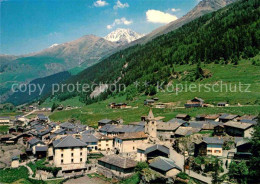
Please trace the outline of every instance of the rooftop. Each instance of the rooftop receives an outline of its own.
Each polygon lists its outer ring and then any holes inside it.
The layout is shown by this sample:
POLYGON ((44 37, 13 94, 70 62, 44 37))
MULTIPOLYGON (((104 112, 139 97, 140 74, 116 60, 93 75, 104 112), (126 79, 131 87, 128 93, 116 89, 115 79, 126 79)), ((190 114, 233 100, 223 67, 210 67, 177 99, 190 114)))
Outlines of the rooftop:
POLYGON ((58 139, 54 141, 53 140, 53 144, 54 148, 66 148, 81 147, 86 147, 87 145, 83 142, 82 141, 71 136, 67 136, 60 139, 58 139))
POLYGON ((222 125, 232 127, 245 130, 246 129, 247 129, 254 125, 255 124, 241 122, 229 121, 225 123, 222 125))
POLYGON ((169 155, 170 154, 169 149, 169 148, 163 145, 155 144, 157 145, 154 145, 150 147, 146 148, 145 153, 146 154, 147 154, 156 150, 160 150, 160 151, 169 155))
POLYGON ((131 132, 123 134, 117 136, 118 139, 126 140, 133 139, 144 139, 148 138, 148 135, 143 132, 131 132))
POLYGON ((118 167, 126 169, 127 168, 132 168, 136 166, 137 164, 137 162, 128 158, 126 158, 116 155, 110 155, 103 157, 98 160, 101 161, 118 167))
POLYGON ((149 166, 153 168, 160 169, 158 170, 166 171, 166 172, 170 170, 175 168, 181 171, 182 169, 174 163, 176 162, 172 160, 171 159, 159 156, 159 157, 154 158, 150 163, 149 166))

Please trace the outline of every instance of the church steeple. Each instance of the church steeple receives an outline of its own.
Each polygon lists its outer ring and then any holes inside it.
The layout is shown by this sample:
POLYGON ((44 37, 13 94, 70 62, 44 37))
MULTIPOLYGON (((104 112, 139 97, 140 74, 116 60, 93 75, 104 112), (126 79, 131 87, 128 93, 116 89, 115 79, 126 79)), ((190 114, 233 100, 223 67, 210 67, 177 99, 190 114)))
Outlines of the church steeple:
POLYGON ((150 120, 154 120, 154 116, 152 110, 153 109, 150 109, 147 119, 150 120))

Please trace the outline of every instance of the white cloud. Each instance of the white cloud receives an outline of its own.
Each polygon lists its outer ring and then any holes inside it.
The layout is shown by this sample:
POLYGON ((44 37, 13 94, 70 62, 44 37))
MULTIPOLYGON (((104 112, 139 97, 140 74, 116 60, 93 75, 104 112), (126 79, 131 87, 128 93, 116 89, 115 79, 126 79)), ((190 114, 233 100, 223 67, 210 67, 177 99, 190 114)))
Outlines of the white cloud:
POLYGON ((148 10, 146 13, 146 18, 148 22, 157 23, 168 23, 178 19, 176 16, 168 13, 162 12, 158 10, 148 10))
POLYGON ((108 3, 106 1, 98 0, 94 2, 94 6, 97 7, 102 7, 108 5, 108 3))
POLYGON ((113 23, 111 25, 107 25, 107 29, 112 29, 114 26, 123 24, 124 25, 129 25, 133 23, 133 21, 132 20, 128 20, 124 17, 120 18, 122 19, 115 19, 113 23))
POLYGON ((172 8, 171 11, 174 12, 180 11, 182 9, 178 9, 172 8))
POLYGON ((129 7, 129 4, 127 3, 121 3, 120 0, 118 0, 116 4, 116 6, 115 4, 113 8, 116 9, 121 8, 125 8, 129 7))

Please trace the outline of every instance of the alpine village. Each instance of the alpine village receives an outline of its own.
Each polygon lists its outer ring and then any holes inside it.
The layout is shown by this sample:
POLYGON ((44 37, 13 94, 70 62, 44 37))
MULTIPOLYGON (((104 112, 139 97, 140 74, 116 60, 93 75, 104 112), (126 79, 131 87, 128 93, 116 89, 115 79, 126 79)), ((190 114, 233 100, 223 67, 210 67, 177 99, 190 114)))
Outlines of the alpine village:
MULTIPOLYGON (((157 184, 161 183, 192 184, 260 184, 260 13, 260 0, 202 0, 185 15, 144 36, 127 29, 118 29, 104 38, 83 37, 78 40, 54 46, 40 52, 25 56, 16 56, 0 55, 1 94, 0 115, 0 183, 25 184, 95 184, 157 184), (31 94, 27 91, 11 93, 8 84, 12 80, 27 81, 27 88, 33 83, 39 85, 45 82, 46 86, 40 95, 38 89, 31 94), (52 94, 51 87, 54 83, 77 84, 95 84, 93 89, 87 92, 65 90, 52 94), (77 66, 74 55, 78 55, 90 64, 77 66), (84 48, 85 40, 99 39, 94 45, 84 48), (60 65, 68 68, 51 73, 57 66, 54 62, 65 62, 60 65), (186 89, 188 85, 202 86, 200 90, 186 89), (67 60, 75 60, 74 65, 68 66, 67 60), (120 84, 125 84, 125 90, 120 90, 120 84), (72 51, 71 55, 63 53, 68 50, 72 51), (207 90, 207 84, 214 90, 216 91, 207 90), (119 34, 121 40, 114 41, 119 34), (43 64, 34 64, 37 62, 47 62, 43 64), (91 57, 101 58, 94 61, 91 57), (92 55, 88 55, 93 46, 92 55)), ((124 1, 117 1, 113 9, 125 7, 130 6, 124 1)), ((99 0, 93 3, 93 7, 114 5, 112 1, 107 4, 98 4, 106 1, 99 0)), ((8 1, 1 1, 3 8, 8 1)))

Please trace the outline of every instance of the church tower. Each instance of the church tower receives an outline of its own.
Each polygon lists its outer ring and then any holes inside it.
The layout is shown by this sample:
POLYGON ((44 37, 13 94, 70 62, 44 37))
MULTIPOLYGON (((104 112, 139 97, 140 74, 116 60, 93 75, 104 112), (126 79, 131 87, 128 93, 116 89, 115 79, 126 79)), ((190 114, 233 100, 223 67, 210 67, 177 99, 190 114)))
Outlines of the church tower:
POLYGON ((155 119, 151 108, 150 110, 146 120, 145 127, 145 133, 149 134, 152 137, 156 138, 157 134, 157 123, 155 119))

